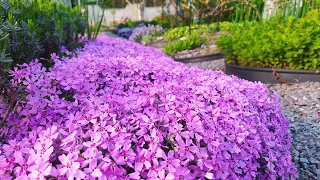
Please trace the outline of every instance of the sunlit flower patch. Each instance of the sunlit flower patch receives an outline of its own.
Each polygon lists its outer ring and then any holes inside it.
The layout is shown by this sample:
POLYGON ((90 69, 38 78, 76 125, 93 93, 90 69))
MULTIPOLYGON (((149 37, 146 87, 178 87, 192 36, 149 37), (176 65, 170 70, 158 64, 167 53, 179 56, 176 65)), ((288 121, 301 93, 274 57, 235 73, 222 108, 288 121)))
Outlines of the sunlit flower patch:
MULTIPOLYGON (((217 72, 201 70, 197 68, 190 68, 174 61, 169 57, 152 48, 147 48, 136 43, 100 36, 97 41, 89 43, 71 59, 54 56, 55 66, 46 72, 37 61, 17 68, 11 72, 13 85, 26 87, 26 97, 17 106, 15 112, 9 115, 7 127, 0 129, 4 137, 0 143, 0 179, 46 179, 50 178, 67 179, 99 179, 103 180, 134 179, 239 179, 294 179, 296 175, 289 150, 291 138, 288 132, 289 121, 285 119, 276 95, 270 93, 266 86, 260 83, 252 83, 217 72)), ((4 117, 7 107, 0 104, 0 116, 4 117)))

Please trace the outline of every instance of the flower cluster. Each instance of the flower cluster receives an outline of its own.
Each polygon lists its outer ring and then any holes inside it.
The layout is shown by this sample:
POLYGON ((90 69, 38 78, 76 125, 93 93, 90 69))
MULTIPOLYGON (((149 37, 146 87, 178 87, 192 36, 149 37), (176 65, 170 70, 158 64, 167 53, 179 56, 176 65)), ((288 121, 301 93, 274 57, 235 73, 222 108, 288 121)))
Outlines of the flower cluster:
MULTIPOLYGON (((292 162, 289 150, 291 137, 288 131, 289 122, 285 118, 279 105, 277 96, 269 92, 265 85, 258 83, 252 83, 218 72, 208 71, 188 67, 171 59, 153 48, 147 48, 133 42, 101 36, 95 41, 87 43, 84 48, 71 58, 61 58, 54 56, 55 66, 47 71, 36 61, 16 67, 11 73, 13 87, 25 87, 26 95, 17 105, 14 112, 9 114, 7 125, 1 129, 2 135, 0 139, 0 179, 45 179, 52 178, 73 180, 78 179, 120 180, 131 179, 172 179, 294 179, 297 173, 292 162)), ((6 106, 0 104, 0 116, 3 117, 6 111, 6 106)))
POLYGON ((129 38, 130 41, 134 41, 139 42, 145 34, 146 35, 154 35, 156 36, 162 34, 164 31, 162 27, 158 25, 157 26, 151 25, 147 25, 149 26, 142 26, 134 28, 132 33, 129 38))

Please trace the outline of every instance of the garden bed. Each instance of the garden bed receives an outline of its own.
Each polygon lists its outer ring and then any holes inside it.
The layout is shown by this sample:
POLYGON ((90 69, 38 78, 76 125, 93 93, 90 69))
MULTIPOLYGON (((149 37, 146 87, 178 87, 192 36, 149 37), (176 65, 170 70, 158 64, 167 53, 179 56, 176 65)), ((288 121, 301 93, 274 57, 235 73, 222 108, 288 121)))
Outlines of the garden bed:
MULTIPOLYGON (((19 67, 12 72, 13 83, 15 87, 26 86, 26 100, 16 103, 17 111, 10 112, 8 127, 2 136, 6 137, 0 143, 1 150, 0 159, 1 164, 0 178, 5 179, 34 177, 72 179, 98 178, 111 179, 165 179, 177 179, 181 177, 188 179, 274 179, 282 177, 294 179, 297 174, 289 151, 291 139, 288 129, 290 123, 283 115, 277 96, 269 91, 266 86, 260 83, 253 83, 226 75, 222 72, 201 70, 197 68, 189 68, 153 48, 146 48, 136 43, 101 36, 94 42, 88 42, 85 47, 74 56, 69 58, 53 57, 56 65, 48 71, 44 71, 38 61, 19 67), (32 173, 26 170, 18 170, 25 166, 34 168, 32 173)), ((0 104, 0 118, 7 112, 5 104, 0 104)))
POLYGON ((240 78, 245 79, 251 81, 259 81, 263 83, 273 84, 278 83, 298 83, 311 81, 314 82, 320 82, 320 72, 319 70, 315 71, 307 70, 292 70, 282 69, 262 68, 258 68, 248 67, 231 64, 226 64, 226 74, 230 75, 234 75, 240 78))

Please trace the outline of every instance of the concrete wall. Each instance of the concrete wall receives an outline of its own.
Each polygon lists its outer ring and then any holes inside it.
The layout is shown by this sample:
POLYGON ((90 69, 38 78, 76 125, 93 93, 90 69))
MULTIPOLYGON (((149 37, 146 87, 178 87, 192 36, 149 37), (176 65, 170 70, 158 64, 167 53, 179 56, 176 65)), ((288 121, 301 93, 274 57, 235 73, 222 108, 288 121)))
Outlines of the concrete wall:
MULTIPOLYGON (((118 8, 114 9, 116 13, 115 13, 114 17, 111 13, 112 9, 105 9, 103 25, 107 25, 109 26, 111 22, 116 21, 119 23, 121 20, 121 18, 129 18, 132 20, 140 20, 140 13, 137 9, 139 8, 137 4, 134 4, 135 8, 129 5, 128 5, 124 8, 118 8)), ((144 10, 144 20, 151 20, 156 16, 157 16, 161 15, 162 11, 162 7, 145 7, 144 10)), ((90 5, 89 8, 89 14, 90 18, 95 20, 95 22, 98 22, 99 17, 101 17, 102 13, 102 9, 97 5, 90 5)), ((170 13, 174 13, 175 11, 174 7, 171 4, 168 8, 164 6, 164 12, 166 12, 170 11, 170 13)))

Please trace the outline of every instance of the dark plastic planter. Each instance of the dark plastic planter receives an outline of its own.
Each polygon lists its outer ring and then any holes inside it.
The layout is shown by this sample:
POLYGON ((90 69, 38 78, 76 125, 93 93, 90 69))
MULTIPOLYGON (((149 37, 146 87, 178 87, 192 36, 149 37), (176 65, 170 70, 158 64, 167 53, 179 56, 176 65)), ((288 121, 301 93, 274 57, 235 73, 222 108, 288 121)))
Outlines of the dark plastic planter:
POLYGON ((218 60, 224 58, 222 54, 223 53, 216 53, 207 55, 193 57, 183 58, 175 58, 174 60, 179 62, 186 63, 186 64, 189 63, 199 63, 209 61, 218 60))
POLYGON ((226 64, 226 74, 230 75, 234 75, 240 78, 248 80, 253 82, 254 81, 259 81, 263 83, 269 84, 284 83, 297 83, 310 81, 313 82, 320 82, 320 70, 315 71, 305 70, 289 70, 283 69, 261 68, 257 68, 247 67, 236 65, 230 64, 226 64))

